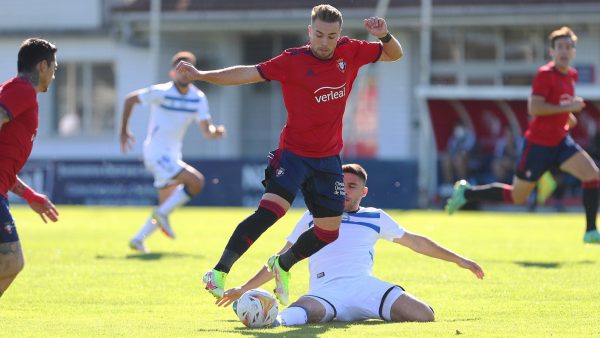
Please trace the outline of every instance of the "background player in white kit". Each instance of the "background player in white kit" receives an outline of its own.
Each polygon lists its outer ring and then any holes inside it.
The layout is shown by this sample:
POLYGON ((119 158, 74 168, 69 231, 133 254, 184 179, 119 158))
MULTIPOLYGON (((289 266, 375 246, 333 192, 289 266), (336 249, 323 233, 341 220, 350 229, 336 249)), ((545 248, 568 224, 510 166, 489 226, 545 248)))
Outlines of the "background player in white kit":
POLYGON ((129 244, 132 249, 148 253, 143 240, 159 227, 167 237, 174 239, 175 234, 169 223, 168 216, 176 207, 185 204, 194 196, 200 193, 204 185, 204 177, 199 171, 182 161, 182 141, 189 125, 193 122, 197 122, 205 138, 216 139, 225 135, 225 129, 222 125, 216 126, 212 124, 206 95, 184 77, 174 72, 174 68, 181 60, 196 64, 196 57, 190 52, 182 51, 175 54, 171 61, 172 68, 170 75, 173 81, 156 85, 127 94, 123 110, 120 140, 121 149, 124 154, 131 149, 135 140, 127 125, 134 106, 139 103, 151 106, 151 114, 143 152, 145 166, 154 176, 154 185, 158 190, 159 205, 139 231, 131 240, 129 244))
MULTIPOLYGON (((460 267, 470 270, 481 280, 485 274, 477 263, 456 254, 442 247, 428 238, 406 231, 381 209, 360 207, 360 202, 368 191, 366 185, 367 173, 359 164, 347 164, 342 167, 346 194, 339 238, 313 255, 309 259, 310 281, 308 294, 304 295, 280 313, 275 325, 301 325, 309 322, 350 321, 373 319, 382 319, 388 321, 434 321, 434 312, 427 304, 404 291, 402 287, 379 279, 372 276, 374 245, 378 239, 385 239, 399 244, 425 255, 455 263, 460 267)), ((273 278, 273 273, 263 267, 257 274, 240 287, 228 290, 216 303, 221 306, 227 306, 240 297, 245 291, 259 287, 273 278)), ((314 225, 311 214, 307 211, 297 224, 282 251, 287 250, 305 230, 314 225)))

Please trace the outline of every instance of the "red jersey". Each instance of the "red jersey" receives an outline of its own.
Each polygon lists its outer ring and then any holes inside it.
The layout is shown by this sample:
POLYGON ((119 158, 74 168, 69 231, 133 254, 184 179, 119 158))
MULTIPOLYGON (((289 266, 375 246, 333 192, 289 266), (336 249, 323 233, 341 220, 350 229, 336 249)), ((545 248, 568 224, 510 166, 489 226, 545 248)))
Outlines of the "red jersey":
POLYGON ((333 57, 325 61, 313 56, 309 45, 289 49, 270 60, 259 64, 255 67, 266 81, 275 80, 280 82, 285 106, 288 114, 286 123, 280 135, 279 148, 288 150, 301 156, 315 158, 325 157, 339 154, 343 146, 342 135, 342 123, 346 102, 360 67, 364 65, 378 60, 383 48, 380 42, 375 43, 343 37, 338 42, 333 57))
POLYGON ((8 192, 13 186, 16 180, 16 176, 27 160, 31 152, 38 125, 38 113, 37 94, 33 86, 28 80, 18 77, 14 77, 0 85, 0 106, 8 113, 10 120, 4 123, 0 128, 0 193, 6 198, 8 192))
MULTIPOLYGON (((569 68, 568 73, 564 74, 554 67, 554 62, 550 62, 545 65, 540 67, 532 85, 532 95, 544 97, 547 103, 556 105, 567 104, 571 102, 575 96, 574 84, 577 79, 577 71, 573 68, 569 68)), ((541 116, 535 115, 531 121, 525 135, 526 138, 529 142, 545 146, 554 146, 560 143, 567 133, 569 129, 568 123, 570 111, 556 114, 541 116)))

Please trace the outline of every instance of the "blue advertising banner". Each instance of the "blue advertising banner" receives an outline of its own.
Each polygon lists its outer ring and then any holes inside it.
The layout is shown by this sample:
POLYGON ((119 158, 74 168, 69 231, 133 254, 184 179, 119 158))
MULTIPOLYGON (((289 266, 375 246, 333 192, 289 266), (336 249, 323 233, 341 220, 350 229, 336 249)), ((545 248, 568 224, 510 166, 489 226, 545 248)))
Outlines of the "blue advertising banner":
MULTIPOLYGON (((69 161, 39 160, 30 160, 19 174, 21 178, 35 189, 48 195, 57 204, 108 205, 155 205, 157 201, 157 194, 153 184, 153 178, 140 161, 127 160, 69 161)), ((256 207, 263 193, 262 182, 266 161, 238 160, 186 160, 186 162, 204 174, 206 181, 204 191, 190 201, 189 205, 204 206, 239 206, 256 207)), ((363 206, 374 206, 384 208, 410 209, 417 208, 417 162, 364 160, 359 162, 368 172, 369 195, 363 200, 363 206)), ((294 207, 301 208, 305 207, 301 193, 299 193, 294 203, 294 207)), ((12 202, 22 202, 19 198, 9 193, 12 202)))

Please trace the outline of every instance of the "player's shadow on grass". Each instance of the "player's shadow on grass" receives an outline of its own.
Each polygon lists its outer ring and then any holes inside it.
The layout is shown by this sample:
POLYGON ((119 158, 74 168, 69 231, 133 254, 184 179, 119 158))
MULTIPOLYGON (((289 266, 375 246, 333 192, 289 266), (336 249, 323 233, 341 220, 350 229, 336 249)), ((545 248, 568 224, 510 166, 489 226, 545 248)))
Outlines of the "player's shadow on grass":
POLYGON ((255 329, 244 327, 239 321, 233 320, 227 320, 227 322, 236 322, 241 325, 230 330, 214 330, 200 329, 196 332, 207 333, 211 333, 216 334, 226 332, 239 334, 244 336, 255 337, 299 337, 306 338, 304 337, 314 338, 318 337, 330 330, 334 330, 339 329, 343 330, 355 325, 369 326, 376 325, 387 325, 391 324, 380 320, 374 320, 350 322, 334 322, 307 324, 300 326, 293 326, 278 328, 255 329))
POLYGON ((571 262, 547 262, 525 261, 514 261, 513 263, 520 266, 527 268, 534 268, 555 269, 560 268, 567 265, 575 265, 590 264, 594 264, 594 261, 586 260, 581 261, 571 262))
POLYGON ((106 259, 110 259, 114 260, 119 259, 126 259, 128 260, 133 259, 145 261, 150 261, 159 260, 165 258, 192 258, 196 259, 205 257, 203 255, 189 254, 184 253, 164 252, 154 252, 145 254, 141 253, 131 254, 123 256, 99 255, 96 256, 96 259, 102 260, 106 259))

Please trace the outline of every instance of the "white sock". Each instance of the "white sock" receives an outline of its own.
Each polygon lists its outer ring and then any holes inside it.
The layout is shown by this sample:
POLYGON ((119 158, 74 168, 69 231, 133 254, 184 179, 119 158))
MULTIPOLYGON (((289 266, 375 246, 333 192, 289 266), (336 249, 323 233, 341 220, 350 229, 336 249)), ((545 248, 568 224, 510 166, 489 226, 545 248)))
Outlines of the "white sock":
POLYGON ((306 311, 302 308, 294 306, 293 307, 289 307, 282 311, 278 316, 278 318, 283 326, 287 326, 300 325, 307 324, 308 320, 306 311))
POLYGON ((157 223, 153 222, 152 217, 149 217, 146 222, 136 235, 132 238, 139 241, 144 241, 146 237, 148 237, 152 232, 158 228, 157 223))
POLYGON ((177 187, 169 197, 157 208, 157 212, 163 215, 169 215, 175 208, 188 202, 192 199, 187 193, 184 188, 183 183, 177 187))

